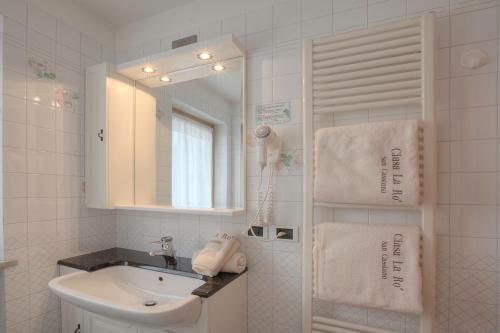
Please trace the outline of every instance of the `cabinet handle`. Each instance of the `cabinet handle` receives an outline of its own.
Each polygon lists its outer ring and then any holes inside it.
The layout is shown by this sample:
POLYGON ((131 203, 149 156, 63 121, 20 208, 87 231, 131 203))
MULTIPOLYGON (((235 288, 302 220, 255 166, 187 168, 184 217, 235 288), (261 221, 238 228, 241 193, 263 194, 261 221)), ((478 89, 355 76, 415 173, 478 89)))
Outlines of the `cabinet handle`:
POLYGON ((78 324, 76 330, 75 328, 74 333, 81 333, 81 328, 80 324, 78 324))
POLYGON ((102 142, 104 138, 103 137, 103 129, 100 129, 97 135, 101 142, 102 142))

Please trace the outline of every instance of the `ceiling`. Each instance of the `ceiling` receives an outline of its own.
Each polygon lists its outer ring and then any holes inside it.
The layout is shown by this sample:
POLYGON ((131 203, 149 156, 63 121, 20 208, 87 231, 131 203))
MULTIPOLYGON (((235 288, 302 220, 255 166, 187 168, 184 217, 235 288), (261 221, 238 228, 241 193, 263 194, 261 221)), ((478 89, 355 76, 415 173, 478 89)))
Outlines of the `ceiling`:
POLYGON ((70 0, 70 1, 83 7, 98 16, 112 27, 118 27, 156 14, 165 11, 181 6, 193 1, 195 0, 70 0))

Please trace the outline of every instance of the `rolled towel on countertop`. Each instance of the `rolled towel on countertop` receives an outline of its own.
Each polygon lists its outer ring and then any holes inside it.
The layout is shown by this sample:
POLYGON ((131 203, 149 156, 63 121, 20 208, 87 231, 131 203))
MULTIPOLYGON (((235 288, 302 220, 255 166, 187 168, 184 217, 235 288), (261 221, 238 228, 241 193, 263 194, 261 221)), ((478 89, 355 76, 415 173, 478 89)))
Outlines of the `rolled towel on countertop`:
POLYGON ((220 272, 222 268, 231 258, 237 251, 240 245, 235 237, 227 233, 218 234, 214 239, 210 240, 194 259, 192 259, 192 269, 196 272, 211 277, 215 276, 220 272))
POLYGON ((387 121, 340 126, 318 129, 315 134, 315 157, 314 198, 317 203, 332 204, 389 205, 412 206, 420 205, 422 188, 422 137, 420 128, 417 120, 403 120, 401 121, 387 121))
MULTIPOLYGON (((247 262, 247 259, 245 254, 241 252, 236 252, 224 265, 220 271, 220 272, 231 273, 241 273, 245 270, 247 262)), ((193 260, 197 257, 200 252, 201 251, 195 251, 193 254, 193 260)))

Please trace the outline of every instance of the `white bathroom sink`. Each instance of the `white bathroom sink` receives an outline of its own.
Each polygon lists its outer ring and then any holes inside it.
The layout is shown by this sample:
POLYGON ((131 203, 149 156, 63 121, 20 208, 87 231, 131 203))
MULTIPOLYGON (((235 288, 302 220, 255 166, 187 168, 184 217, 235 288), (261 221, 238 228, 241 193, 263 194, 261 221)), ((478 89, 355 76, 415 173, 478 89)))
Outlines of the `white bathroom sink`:
POLYGON ((49 284, 49 288, 62 299, 76 306, 95 313, 153 328, 160 328, 175 324, 192 323, 198 319, 201 311, 201 300, 199 296, 191 295, 192 291, 205 283, 203 280, 127 266, 115 266, 91 272, 80 271, 52 279, 49 284), (145 303, 157 303, 152 306, 146 306, 145 303))

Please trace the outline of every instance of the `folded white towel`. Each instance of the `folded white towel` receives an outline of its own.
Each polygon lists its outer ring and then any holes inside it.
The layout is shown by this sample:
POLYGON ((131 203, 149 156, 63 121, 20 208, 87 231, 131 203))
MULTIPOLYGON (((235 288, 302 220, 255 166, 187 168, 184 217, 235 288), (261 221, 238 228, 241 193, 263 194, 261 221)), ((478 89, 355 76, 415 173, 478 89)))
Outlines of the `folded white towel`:
POLYGON ((324 223, 314 226, 313 265, 314 297, 320 299, 358 306, 364 306, 409 313, 418 314, 422 312, 422 292, 421 271, 419 263, 420 251, 420 230, 418 226, 384 225, 375 225, 348 223, 324 223))
POLYGON ((420 166, 421 156, 421 148, 418 121, 414 120, 379 122, 319 129, 315 134, 315 177, 314 196, 316 201, 320 203, 331 203, 416 206, 420 203, 421 191, 421 170, 420 166))
POLYGON ((195 258, 192 259, 192 269, 196 272, 211 277, 215 276, 220 272, 222 268, 236 252, 240 245, 234 236, 226 233, 222 233, 217 235, 214 239, 210 240, 195 258))
MULTIPOLYGON (((231 256, 231 257, 224 265, 219 272, 234 273, 240 273, 244 271, 246 267, 247 259, 245 254, 241 252, 236 252, 236 253, 231 256)), ((192 259, 196 258, 200 252, 201 251, 194 251, 192 259)))

